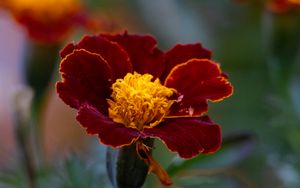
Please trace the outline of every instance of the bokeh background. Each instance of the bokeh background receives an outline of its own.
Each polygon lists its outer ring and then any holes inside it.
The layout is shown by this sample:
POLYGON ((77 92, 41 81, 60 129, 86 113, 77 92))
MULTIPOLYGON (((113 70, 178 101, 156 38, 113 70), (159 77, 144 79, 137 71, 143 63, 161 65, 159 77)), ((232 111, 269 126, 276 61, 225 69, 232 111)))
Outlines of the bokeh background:
MULTIPOLYGON (((156 142, 155 156, 168 171, 174 182, 173 187, 207 187, 229 188, 236 187, 275 187, 292 188, 300 187, 300 53, 300 7, 295 6, 283 11, 273 11, 264 1, 246 0, 188 0, 184 1, 178 0, 89 0, 83 2, 88 8, 108 24, 97 32, 118 32, 126 29, 131 33, 151 34, 157 37, 159 48, 166 50, 178 43, 193 43, 200 42, 213 52, 213 59, 221 64, 222 68, 228 75, 235 89, 233 96, 219 103, 210 103, 209 114, 213 120, 222 126, 224 141, 223 147, 215 154, 200 156, 188 161, 184 161, 168 151, 161 143, 156 142)), ((46 165, 38 173, 39 187, 111 187, 105 171, 105 147, 99 144, 96 137, 87 136, 75 120, 75 111, 66 106, 57 96, 54 88, 56 80, 60 79, 57 68, 47 90, 42 109, 40 123, 43 128, 42 134, 44 155, 46 165)), ((24 94, 23 69, 29 40, 24 28, 14 21, 9 12, 4 9, 0 11, 0 187, 26 187, 26 177, 20 164, 22 159, 16 139, 15 113, 16 95, 24 94)), ((80 29, 64 41, 64 45, 71 41, 78 41, 86 31, 80 29)), ((144 187, 160 187, 159 182, 153 175, 149 175, 144 187)))

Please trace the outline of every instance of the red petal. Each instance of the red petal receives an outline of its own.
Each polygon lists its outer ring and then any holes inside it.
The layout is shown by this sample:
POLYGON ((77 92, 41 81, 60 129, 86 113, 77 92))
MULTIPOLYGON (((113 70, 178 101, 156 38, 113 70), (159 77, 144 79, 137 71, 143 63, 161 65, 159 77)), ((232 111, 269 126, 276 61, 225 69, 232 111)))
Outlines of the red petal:
POLYGON ((132 67, 131 63, 127 54, 121 47, 121 46, 114 42, 112 42, 103 37, 99 36, 84 36, 78 44, 68 44, 61 52, 62 59, 66 55, 70 53, 75 49, 84 49, 90 52, 100 54, 106 61, 110 66, 111 67, 114 80, 118 78, 123 78, 128 72, 132 72, 132 67))
POLYGON ((167 146, 171 151, 178 152, 179 156, 183 158, 190 158, 195 156, 201 153, 210 153, 214 152, 220 148, 221 144, 221 131, 220 126, 210 121, 209 117, 204 117, 202 118, 187 118, 167 119, 159 125, 152 128, 145 128, 143 132, 146 135, 143 137, 157 137, 161 139, 167 146))
POLYGON ((291 3, 287 0, 271 0, 273 1, 268 1, 267 5, 267 9, 268 8, 272 11, 276 13, 282 13, 288 11, 291 7, 291 3))
POLYGON ((62 59, 66 57, 67 55, 71 54, 74 50, 76 48, 74 43, 71 43, 67 44, 64 48, 60 50, 60 55, 62 59))
POLYGON ((155 77, 159 77, 163 71, 164 65, 164 55, 156 46, 157 42, 152 36, 146 35, 130 35, 124 32, 124 34, 110 35, 109 34, 105 35, 100 35, 110 40, 116 42, 122 46, 128 54, 133 66, 133 70, 141 74, 149 73, 155 77))
POLYGON ((194 58, 201 59, 210 59, 211 57, 211 51, 202 47, 203 46, 199 43, 195 44, 185 44, 187 45, 178 44, 167 52, 166 53, 166 65, 163 73, 161 79, 162 81, 165 80, 165 79, 173 67, 177 65, 185 62, 189 60, 194 58))
POLYGON ((28 33, 30 37, 34 40, 45 43, 56 43, 61 41, 67 37, 70 32, 72 28, 72 24, 63 20, 61 22, 49 24, 49 23, 46 24, 36 20, 30 17, 17 17, 16 20, 26 27, 28 33))
POLYGON ((26 11, 21 11, 23 12, 16 12, 14 15, 15 19, 21 24, 25 27, 30 37, 34 40, 39 42, 48 43, 60 43, 66 39, 76 25, 78 25, 78 17, 82 16, 80 11, 76 12, 66 12, 65 15, 56 19, 49 19, 45 18, 43 19, 39 17, 33 16, 36 15, 30 12, 26 11))
POLYGON ((62 81, 57 83, 57 91, 61 99, 67 104, 74 108, 78 109, 82 104, 87 103, 91 104, 96 107, 103 112, 107 114, 107 104, 106 100, 110 95, 111 75, 111 71, 109 66, 101 56, 82 49, 80 50, 75 50, 69 55, 64 58, 61 63, 60 67, 60 71, 62 75, 62 81))
POLYGON ((210 60, 206 59, 192 59, 185 63, 177 65, 178 66, 174 67, 166 79, 165 85, 170 88, 175 88, 183 97, 181 102, 173 106, 169 115, 170 116, 198 116, 202 114, 207 111, 207 100, 218 101, 223 99, 231 95, 233 91, 233 89, 231 85, 221 71, 219 65, 210 60))
POLYGON ((221 100, 225 98, 223 97, 228 97, 232 92, 232 87, 226 78, 225 78, 221 76, 217 76, 219 77, 212 78, 207 80, 201 84, 199 84, 195 85, 193 89, 192 89, 188 92, 185 94, 191 97, 190 98, 184 100, 188 103, 191 103, 195 101, 208 99, 213 101, 216 102, 221 100))
POLYGON ((77 119, 84 128, 86 128, 87 133, 92 134, 97 134, 100 139, 101 143, 114 147, 119 147, 127 145, 129 145, 135 141, 139 137, 140 133, 136 129, 128 128, 121 124, 117 124, 97 110, 97 109, 91 106, 85 105, 83 105, 80 109, 77 115, 77 119))

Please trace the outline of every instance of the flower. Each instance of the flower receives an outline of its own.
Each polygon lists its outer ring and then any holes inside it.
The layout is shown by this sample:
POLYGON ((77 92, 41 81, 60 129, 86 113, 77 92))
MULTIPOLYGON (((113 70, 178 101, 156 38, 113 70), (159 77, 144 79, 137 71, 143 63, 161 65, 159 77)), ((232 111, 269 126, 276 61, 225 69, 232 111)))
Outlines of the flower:
POLYGON ((280 13, 285 12, 295 7, 299 7, 300 5, 300 0, 269 0, 267 4, 268 8, 274 12, 280 13))
POLYGON ((42 0, 38 2, 34 0, 8 0, 4 1, 4 5, 11 13, 17 22, 25 27, 29 35, 33 40, 46 43, 53 42, 58 42, 63 40, 70 34, 74 27, 80 25, 88 27, 95 24, 93 20, 87 16, 79 0, 60 0, 59 2, 55 0, 42 0))
MULTIPOLYGON (((116 148, 137 143, 137 151, 147 152, 147 148, 142 145, 143 139, 149 138, 159 138, 172 151, 178 153, 181 158, 190 158, 202 153, 212 153, 221 147, 221 133, 220 126, 216 124, 206 115, 209 100, 216 102, 232 95, 233 89, 227 77, 220 69, 220 65, 211 60, 211 52, 198 44, 178 44, 165 53, 156 47, 156 40, 150 35, 131 35, 126 32, 117 35, 104 34, 83 37, 78 44, 70 43, 61 51, 62 60, 60 66, 60 72, 63 80, 58 82, 56 86, 58 95, 66 104, 78 110, 77 119, 89 134, 97 134, 103 144, 116 148)), ((144 160, 148 163, 152 163, 153 159, 148 157, 144 160)), ((160 174, 161 170, 153 167, 160 174)))

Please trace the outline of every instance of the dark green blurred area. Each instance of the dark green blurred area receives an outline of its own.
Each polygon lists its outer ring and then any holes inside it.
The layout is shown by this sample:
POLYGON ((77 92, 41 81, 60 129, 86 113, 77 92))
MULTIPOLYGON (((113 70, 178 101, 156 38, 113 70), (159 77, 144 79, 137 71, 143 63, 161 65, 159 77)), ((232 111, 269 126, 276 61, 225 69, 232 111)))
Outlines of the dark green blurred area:
MULTIPOLYGON (((165 146, 157 142, 155 152, 156 157, 168 171, 174 181, 174 187, 194 188, 203 187, 208 188, 257 187, 292 188, 300 187, 300 52, 300 8, 284 13, 273 13, 265 8, 261 2, 257 0, 249 1, 219 0, 126 0, 86 0, 87 6, 111 19, 122 30, 126 29, 131 33, 147 33, 156 36, 160 48, 166 50, 178 43, 193 43, 200 42, 213 52, 213 59, 221 64, 222 68, 228 75, 234 87, 234 95, 220 103, 210 103, 209 116, 222 127, 224 140, 222 148, 214 154, 197 157, 188 161, 183 160, 168 152, 165 146)), ((46 169, 40 173, 42 177, 44 172, 46 178, 41 178, 41 188, 46 184, 77 188, 90 187, 111 187, 105 174, 105 160, 98 160, 98 154, 103 155, 104 151, 102 147, 95 143, 96 150, 87 160, 72 156, 64 162, 59 170, 46 169), (91 164, 90 159, 99 162, 91 164)), ((150 175, 146 182, 145 187, 160 187, 156 177, 150 175)), ((22 177, 16 179, 2 178, 2 182, 13 182, 11 187, 22 186, 17 182, 22 182, 22 177)))

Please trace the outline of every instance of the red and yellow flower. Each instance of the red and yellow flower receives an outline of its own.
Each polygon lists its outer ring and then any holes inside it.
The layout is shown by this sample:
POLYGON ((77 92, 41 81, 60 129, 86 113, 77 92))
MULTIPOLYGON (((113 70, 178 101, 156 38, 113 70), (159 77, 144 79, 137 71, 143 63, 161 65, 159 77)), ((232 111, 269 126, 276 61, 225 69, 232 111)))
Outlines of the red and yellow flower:
POLYGON ((267 6, 268 4, 268 8, 274 12, 285 12, 295 7, 299 7, 300 5, 300 0, 269 0, 267 6))
MULTIPOLYGON (((205 114, 208 110, 208 101, 216 102, 232 95, 233 89, 225 74, 221 70, 219 64, 211 60, 211 52, 199 44, 179 44, 164 53, 156 47, 156 41, 152 36, 144 35, 131 35, 126 32, 117 35, 103 34, 95 36, 85 36, 78 44, 70 43, 61 52, 62 60, 60 66, 60 72, 63 80, 57 83, 57 91, 61 99, 70 106, 78 110, 77 119, 89 134, 97 134, 102 144, 117 148, 135 143, 142 143, 145 138, 159 138, 172 151, 178 153, 181 158, 190 158, 202 153, 212 153, 221 147, 221 131, 220 126, 216 124, 205 114)), ((148 159, 150 164, 152 159, 148 159)))
POLYGON ((58 42, 65 39, 76 26, 81 25, 89 27, 96 23, 88 17, 82 5, 79 0, 60 0, 59 2, 55 0, 42 0, 38 1, 32 0, 6 0, 3 4, 11 13, 18 23, 19 23, 25 27, 30 37, 35 40, 41 42, 58 42))

